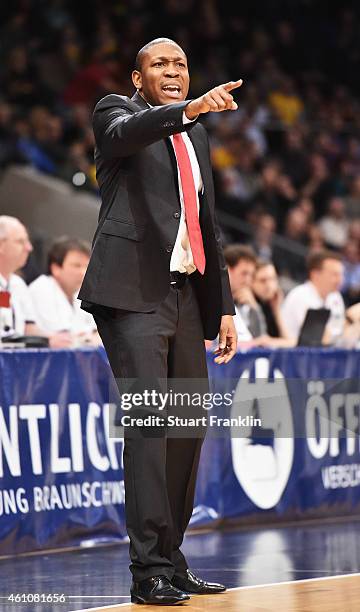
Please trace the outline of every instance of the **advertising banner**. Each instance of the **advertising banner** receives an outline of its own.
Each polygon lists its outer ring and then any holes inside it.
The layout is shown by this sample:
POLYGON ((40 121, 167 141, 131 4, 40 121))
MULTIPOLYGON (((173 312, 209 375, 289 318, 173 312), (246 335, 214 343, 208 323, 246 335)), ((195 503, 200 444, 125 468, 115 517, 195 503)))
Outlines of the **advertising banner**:
POLYGON ((237 354, 229 364, 220 367, 208 356, 209 375, 213 385, 224 397, 228 391, 233 395, 232 405, 225 410, 226 417, 256 415, 261 422, 260 426, 243 427, 241 432, 238 425, 228 427, 228 435, 220 438, 209 435, 204 446, 200 470, 196 512, 201 522, 228 519, 250 521, 289 520, 358 513, 360 506, 360 463, 359 432, 360 404, 360 352, 334 349, 297 349, 291 350, 264 351, 258 350, 237 354))
MULTIPOLYGON (((360 507, 360 458, 359 435, 360 401, 360 352, 330 349, 296 349, 292 350, 255 350, 237 354, 229 364, 220 366, 214 363, 212 354, 208 353, 211 400, 205 406, 207 433, 203 446, 191 525, 196 527, 223 522, 243 522, 286 521, 303 518, 357 514, 360 507)), ((0 352, 0 554, 14 554, 19 552, 121 541, 126 538, 124 514, 124 488, 122 459, 123 439, 108 436, 110 415, 109 392, 111 381, 109 366, 103 349, 84 349, 75 351, 18 349, 0 352)))
POLYGON ((96 350, 71 351, 23 350, 0 352, 0 554, 8 554, 31 550, 69 546, 76 546, 85 541, 90 545, 92 538, 98 543, 123 539, 126 535, 124 524, 124 488, 122 466, 122 440, 111 439, 105 434, 108 430, 109 406, 103 399, 108 395, 109 367, 96 350))

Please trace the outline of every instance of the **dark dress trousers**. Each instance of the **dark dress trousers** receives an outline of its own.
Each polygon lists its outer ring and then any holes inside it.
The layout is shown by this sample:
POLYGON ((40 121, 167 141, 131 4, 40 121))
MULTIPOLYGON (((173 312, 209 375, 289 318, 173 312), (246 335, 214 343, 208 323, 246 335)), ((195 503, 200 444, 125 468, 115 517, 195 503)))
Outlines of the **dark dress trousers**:
MULTIPOLYGON (((95 108, 93 122, 96 143, 95 160, 102 202, 90 260, 79 295, 83 308, 93 314, 120 392, 125 379, 140 381, 137 388, 155 388, 164 391, 179 380, 197 381, 203 392, 208 389, 206 358, 204 338, 214 339, 218 333, 221 315, 235 313, 214 208, 214 192, 207 134, 200 122, 183 124, 183 112, 188 101, 150 108, 137 92, 132 99, 113 94, 103 98, 95 108), (201 275, 195 270, 182 285, 170 285, 170 259, 178 232, 181 209, 176 161, 169 135, 187 131, 195 150, 204 187, 200 200, 199 216, 206 259, 205 274, 201 275)), ((164 428, 161 433, 140 428, 139 435, 130 435, 125 426, 124 465, 126 521, 130 542, 131 571, 136 581, 162 574, 170 578, 183 574, 188 566, 180 548, 192 512, 197 471, 203 435, 167 435, 164 428)), ((188 406, 189 415, 204 416, 205 410, 188 406)), ((142 416, 158 412, 156 407, 140 409, 142 416)), ((164 414, 168 417, 178 409, 167 404, 164 414)))

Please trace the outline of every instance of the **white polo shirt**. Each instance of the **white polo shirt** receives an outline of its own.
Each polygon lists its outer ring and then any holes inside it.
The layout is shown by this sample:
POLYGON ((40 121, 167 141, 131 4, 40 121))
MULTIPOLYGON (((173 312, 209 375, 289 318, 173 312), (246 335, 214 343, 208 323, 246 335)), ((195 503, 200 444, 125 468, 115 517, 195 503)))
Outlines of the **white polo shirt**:
POLYGON ((31 294, 35 312, 35 320, 38 326, 47 333, 57 332, 66 330, 72 333, 88 333, 96 330, 96 326, 93 317, 85 311, 81 310, 79 301, 76 294, 74 295, 71 303, 62 289, 55 279, 49 275, 41 275, 29 285, 29 290, 31 294))
POLYGON ((345 319, 345 308, 343 299, 340 292, 331 292, 324 300, 319 294, 315 286, 310 280, 290 290, 285 298, 281 309, 286 327, 292 337, 296 339, 298 338, 306 313, 308 309, 318 309, 324 307, 330 309, 330 315, 327 327, 332 342, 339 338, 343 332, 345 319))
POLYGON ((0 337, 10 335, 15 333, 21 335, 25 334, 25 327, 26 323, 35 323, 35 315, 33 307, 32 300, 29 288, 21 277, 16 274, 11 274, 7 281, 0 273, 0 291, 9 291, 10 295, 10 308, 0 307, 0 337))

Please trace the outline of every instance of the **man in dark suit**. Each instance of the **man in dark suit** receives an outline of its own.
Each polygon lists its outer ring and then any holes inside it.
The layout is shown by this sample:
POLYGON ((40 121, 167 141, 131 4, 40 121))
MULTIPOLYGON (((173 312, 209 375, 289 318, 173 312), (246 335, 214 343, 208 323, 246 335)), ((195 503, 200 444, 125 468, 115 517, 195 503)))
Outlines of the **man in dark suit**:
MULTIPOLYGON (((189 77, 186 54, 173 40, 156 38, 138 52, 132 79, 137 91, 132 98, 111 94, 99 101, 94 111, 93 124, 96 143, 95 158, 102 203, 90 261, 79 296, 84 309, 93 313, 120 391, 124 380, 135 380, 136 389, 155 388, 166 391, 166 381, 207 381, 200 388, 208 389, 206 357, 204 338, 213 339, 219 334, 219 344, 215 359, 219 364, 228 362, 235 354, 237 338, 233 321, 234 307, 214 209, 214 193, 208 141, 205 129, 197 120, 202 113, 235 110, 237 106, 230 92, 241 85, 241 80, 216 87, 199 98, 188 101, 189 77)), ((191 572, 180 549, 185 531, 192 513, 196 478, 203 434, 170 436, 165 430, 140 428, 130 434, 125 426, 124 467, 127 528, 130 540, 131 571, 133 576, 131 594, 133 602, 155 604, 177 604, 189 598, 186 593, 215 593, 224 590, 224 586, 203 581, 191 572)), ((140 415, 159 413, 157 406, 147 407, 143 404, 140 415)), ((173 409, 167 406, 167 417, 173 409)))

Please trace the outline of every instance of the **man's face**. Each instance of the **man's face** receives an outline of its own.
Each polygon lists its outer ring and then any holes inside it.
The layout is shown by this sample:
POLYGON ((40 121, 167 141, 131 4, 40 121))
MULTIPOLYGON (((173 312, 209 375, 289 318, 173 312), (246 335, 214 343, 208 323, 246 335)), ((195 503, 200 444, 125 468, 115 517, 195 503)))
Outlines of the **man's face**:
POLYGON ((251 261, 244 260, 240 260, 234 267, 228 269, 231 289, 233 295, 236 295, 239 289, 245 288, 251 288, 254 276, 255 268, 255 264, 251 261))
POLYGON ((79 289, 82 283, 89 261, 89 256, 86 254, 79 251, 71 250, 65 256, 62 266, 56 264, 52 264, 51 271, 52 275, 66 292, 70 294, 75 294, 79 289))
POLYGON ((321 270, 313 270, 310 276, 311 279, 317 288, 320 294, 325 297, 329 294, 340 289, 343 281, 343 266, 342 262, 335 259, 327 259, 323 262, 321 270))
POLYGON ((26 263, 30 254, 33 249, 26 228, 19 222, 10 227, 5 238, 0 241, 0 260, 2 260, 4 268, 7 272, 12 273, 22 268, 26 263))
POLYGON ((189 75, 186 56, 179 46, 169 43, 160 43, 152 46, 146 51, 142 59, 141 71, 133 71, 132 77, 135 87, 139 90, 146 101, 152 105, 163 105, 185 100, 187 96, 189 88, 189 75))
POLYGON ((260 268, 255 273, 253 285, 253 289, 256 295, 262 300, 266 302, 272 299, 275 295, 279 288, 277 275, 275 269, 273 265, 270 264, 260 268))

